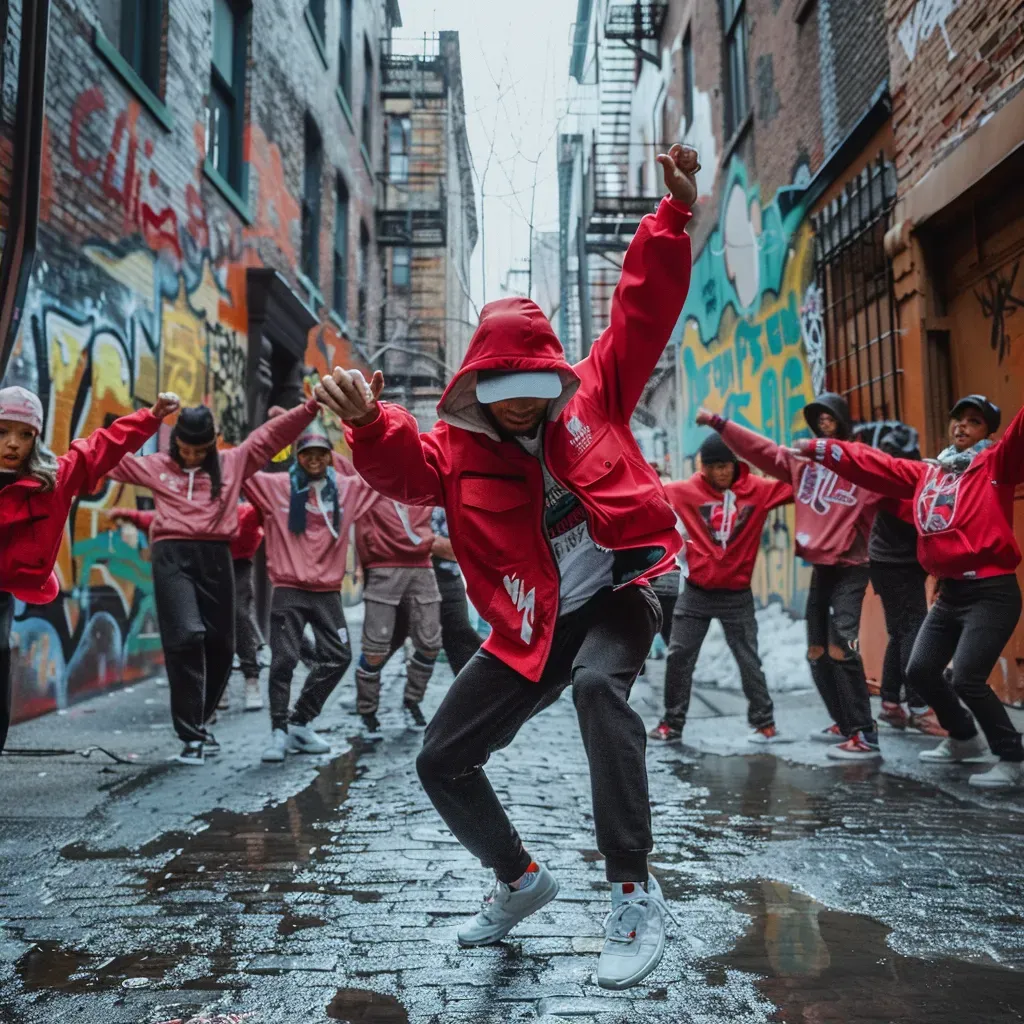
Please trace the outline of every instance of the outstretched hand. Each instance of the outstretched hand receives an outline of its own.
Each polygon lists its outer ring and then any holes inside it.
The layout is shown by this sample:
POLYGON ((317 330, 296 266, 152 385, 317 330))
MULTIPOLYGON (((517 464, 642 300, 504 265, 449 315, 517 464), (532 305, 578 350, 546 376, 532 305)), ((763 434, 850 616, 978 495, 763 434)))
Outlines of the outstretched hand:
POLYGON ((715 414, 706 408, 701 407, 696 414, 695 419, 695 423, 700 426, 711 426, 715 419, 715 414))
POLYGON ((360 369, 346 370, 337 366, 331 375, 325 375, 315 389, 315 398, 345 422, 355 427, 365 426, 374 421, 378 414, 377 400, 384 386, 384 377, 380 371, 376 371, 368 384, 360 369))
POLYGON ((666 189, 675 199, 692 208, 696 202, 698 194, 696 174, 701 168, 696 150, 677 143, 670 148, 668 154, 658 154, 657 159, 662 167, 666 189))
POLYGON ((181 403, 179 397, 173 392, 159 394, 157 400, 151 408, 151 412, 157 419, 162 420, 178 411, 181 403))

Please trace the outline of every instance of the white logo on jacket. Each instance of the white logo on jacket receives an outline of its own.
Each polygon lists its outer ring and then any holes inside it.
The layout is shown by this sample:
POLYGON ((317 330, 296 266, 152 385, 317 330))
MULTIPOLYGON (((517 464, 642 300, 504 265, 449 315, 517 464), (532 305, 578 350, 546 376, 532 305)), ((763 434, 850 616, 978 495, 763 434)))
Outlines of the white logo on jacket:
POLYGON ((533 621, 535 610, 535 588, 531 588, 527 591, 524 583, 516 576, 510 577, 506 574, 503 581, 505 588, 517 610, 523 613, 521 628, 521 638, 526 645, 532 643, 533 621))
POLYGON ((925 484, 916 502, 916 518, 922 533, 930 534, 942 532, 951 528, 955 519, 960 485, 964 474, 942 472, 935 469, 932 475, 925 484))
POLYGON ((857 504, 856 485, 843 482, 834 471, 813 462, 805 467, 801 476, 796 496, 797 501, 810 507, 817 515, 828 515, 832 505, 853 506, 857 504))
POLYGON ((424 538, 413 531, 409 514, 408 506, 393 500, 392 502, 398 515, 404 529, 407 537, 413 544, 418 545, 424 543, 424 538))
POLYGON ((578 455, 587 450, 592 442, 592 433, 591 428, 582 422, 579 417, 574 415, 566 422, 566 427, 570 435, 570 444, 578 455))

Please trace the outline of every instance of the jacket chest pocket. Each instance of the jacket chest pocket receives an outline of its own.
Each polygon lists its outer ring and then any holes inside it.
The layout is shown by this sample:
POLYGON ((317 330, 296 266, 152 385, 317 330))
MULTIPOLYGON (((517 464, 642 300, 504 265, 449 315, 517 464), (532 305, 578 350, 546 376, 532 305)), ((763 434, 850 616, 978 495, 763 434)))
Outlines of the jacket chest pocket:
POLYGON ((529 495, 528 484, 525 478, 470 476, 463 476, 459 483, 460 505, 468 518, 488 518, 492 516, 503 516, 529 505, 529 495))

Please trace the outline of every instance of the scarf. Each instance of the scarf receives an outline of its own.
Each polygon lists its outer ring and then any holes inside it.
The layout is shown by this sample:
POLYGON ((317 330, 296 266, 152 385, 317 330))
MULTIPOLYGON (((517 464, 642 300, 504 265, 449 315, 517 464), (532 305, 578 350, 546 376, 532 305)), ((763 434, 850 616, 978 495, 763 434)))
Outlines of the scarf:
POLYGON ((958 452, 953 444, 943 450, 938 456, 936 461, 944 472, 957 474, 963 473, 971 464, 976 456, 988 448, 992 447, 994 443, 991 439, 985 438, 970 448, 958 452))
MULTIPOLYGON (((308 501, 311 481, 297 461, 289 469, 291 488, 288 523, 289 531, 294 534, 303 534, 306 529, 307 511, 306 506, 308 501)), ((324 479, 324 485, 320 493, 319 498, 322 508, 333 506, 333 534, 337 537, 340 520, 340 509, 335 469, 329 466, 324 479)))

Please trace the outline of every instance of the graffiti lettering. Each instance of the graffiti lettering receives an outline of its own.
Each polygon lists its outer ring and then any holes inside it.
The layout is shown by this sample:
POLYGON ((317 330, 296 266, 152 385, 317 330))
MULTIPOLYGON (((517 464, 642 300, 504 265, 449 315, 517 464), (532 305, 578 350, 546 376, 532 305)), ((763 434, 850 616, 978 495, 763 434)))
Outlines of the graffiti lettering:
POLYGON ((1013 291, 1022 261, 1018 260, 1011 269, 1008 277, 1000 277, 998 273, 989 275, 985 282, 985 290, 975 292, 985 318, 992 321, 990 341, 991 347, 997 354, 999 365, 1003 362, 1005 356, 1009 353, 1011 340, 1006 327, 1006 319, 1024 308, 1024 293, 1014 296, 1013 291))
POLYGON ((927 41, 937 28, 940 32, 947 47, 948 61, 952 61, 957 55, 948 34, 946 22, 959 4, 959 0, 918 0, 910 14, 899 27, 898 37, 909 61, 914 62, 920 43, 927 41))

